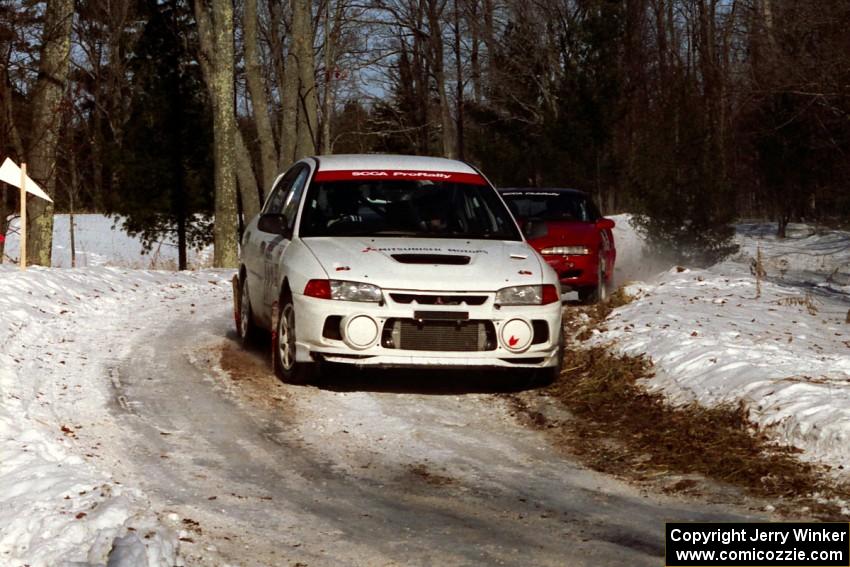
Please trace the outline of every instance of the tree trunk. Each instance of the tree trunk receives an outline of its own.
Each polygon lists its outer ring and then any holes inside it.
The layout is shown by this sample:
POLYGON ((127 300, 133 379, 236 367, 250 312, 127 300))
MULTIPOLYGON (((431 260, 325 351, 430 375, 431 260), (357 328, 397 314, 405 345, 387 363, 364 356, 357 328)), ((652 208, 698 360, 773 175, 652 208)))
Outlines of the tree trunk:
MULTIPOLYGON (((268 0, 269 19, 268 26, 268 38, 271 62, 271 70, 269 70, 267 79, 270 81, 274 80, 274 89, 278 94, 278 99, 281 107, 284 103, 284 92, 286 83, 285 62, 286 54, 283 39, 283 33, 281 29, 284 24, 282 0, 268 0)), ((276 113, 274 122, 279 150, 278 167, 280 169, 288 165, 288 161, 284 160, 283 138, 285 129, 285 124, 282 111, 276 113)))
POLYGON ((484 93, 489 96, 489 88, 497 82, 497 66, 495 58, 495 41, 493 0, 483 0, 483 39, 487 54, 486 79, 484 93))
MULTIPOLYGON (((39 77, 32 100, 33 111, 28 165, 30 176, 40 184, 47 194, 53 196, 55 192, 57 147, 61 120, 61 106, 63 93, 69 70, 70 43, 74 9, 73 0, 50 0, 47 4, 39 68, 39 77)), ((29 234, 21 236, 27 238, 29 254, 32 263, 50 267, 52 255, 53 203, 40 199, 33 199, 28 209, 29 225, 29 234)))
POLYGON ((0 123, 3 129, 0 133, 8 139, 9 143, 16 153, 19 160, 23 158, 25 154, 25 150, 17 128, 13 111, 13 91, 9 80, 8 69, 4 66, 0 66, 0 115, 3 119, 0 123))
POLYGON ((297 78, 299 89, 298 98, 299 108, 297 124, 296 160, 316 153, 316 144, 318 136, 318 100, 316 88, 311 8, 312 2, 308 0, 292 0, 292 49, 297 60, 297 78))
POLYGON ((790 221, 790 213, 784 212, 780 212, 778 220, 777 237, 782 239, 786 238, 787 234, 787 227, 790 221))
POLYGON ((259 143, 263 190, 269 190, 278 172, 278 156, 273 133, 270 116, 258 46, 258 25, 257 0, 245 0, 244 9, 244 33, 245 71, 259 143))
MULTIPOLYGON (((0 117, 3 117, 0 121, 0 139, 9 140, 10 144, 15 150, 19 158, 25 154, 16 127, 12 110, 12 91, 8 76, 8 69, 4 65, 0 69, 0 117)), ((8 204, 8 192, 0 188, 0 264, 4 262, 5 246, 5 240, 8 227, 7 217, 9 213, 8 204)))
POLYGON ((188 213, 186 171, 183 162, 183 157, 185 153, 185 146, 182 134, 186 129, 184 122, 184 115, 185 111, 182 97, 177 84, 169 81, 168 96, 175 102, 171 105, 170 114, 168 120, 174 132, 178 133, 174 142, 173 152, 170 157, 174 187, 169 191, 171 202, 171 213, 176 225, 178 253, 178 270, 183 271, 188 268, 187 255, 187 237, 188 213))
POLYGON ((470 57, 471 77, 473 88, 473 96, 476 103, 481 104, 482 100, 481 69, 480 58, 479 54, 480 42, 479 19, 478 14, 478 0, 469 0, 467 3, 469 7, 468 21, 471 31, 471 48, 470 57))
POLYGON ((79 190, 79 177, 77 167, 76 152, 71 151, 69 157, 69 167, 71 180, 70 187, 68 194, 69 200, 69 230, 70 252, 70 268, 76 268, 76 250, 75 227, 75 206, 76 196, 79 190))
POLYGON ((183 271, 188 268, 187 255, 187 216, 185 208, 185 203, 181 201, 178 205, 177 227, 178 245, 178 270, 183 271))
POLYGON ((280 144, 281 153, 279 162, 282 169, 288 168, 296 159, 297 140, 298 130, 299 98, 298 61, 291 41, 283 70, 283 83, 281 87, 281 121, 280 144))
POLYGON ((452 120, 446 88, 442 31, 442 16, 443 10, 438 5, 445 7, 445 3, 438 0, 429 0, 428 5, 429 50, 434 79, 438 97, 441 128, 441 147, 443 157, 454 158, 456 153, 452 120))
POLYGON ((214 267, 236 267, 238 263, 237 219, 236 157, 233 150, 236 140, 236 124, 235 115, 233 6, 231 0, 209 0, 208 4, 202 0, 198 0, 195 4, 201 50, 201 61, 212 104, 214 138, 213 143, 215 190, 214 267))
POLYGON ((0 194, 0 264, 4 263, 5 246, 5 242, 8 225, 7 219, 8 213, 5 191, 0 194))
POLYGON ((456 145, 456 157, 460 160, 465 160, 464 121, 464 93, 463 64, 461 48, 461 36, 460 17, 458 4, 458 0, 454 1, 454 49, 456 68, 456 145))
POLYGON ((339 22, 339 13, 338 11, 335 25, 332 28, 331 17, 330 0, 326 0, 324 23, 324 36, 325 40, 324 57, 325 79, 322 118, 321 153, 327 155, 332 152, 331 143, 331 121, 334 103, 333 86, 334 72, 332 68, 335 56, 336 34, 336 27, 339 22))
MULTIPOLYGON (((245 224, 249 222, 259 213, 261 204, 260 199, 260 195, 257 190, 256 178, 252 168, 252 162, 250 153, 245 143, 241 131, 237 128, 235 134, 235 143, 236 161, 237 165, 236 172, 239 189, 239 194, 242 205, 242 212, 245 224)), ((263 189, 262 196, 267 195, 275 178, 274 176, 271 183, 263 189)))

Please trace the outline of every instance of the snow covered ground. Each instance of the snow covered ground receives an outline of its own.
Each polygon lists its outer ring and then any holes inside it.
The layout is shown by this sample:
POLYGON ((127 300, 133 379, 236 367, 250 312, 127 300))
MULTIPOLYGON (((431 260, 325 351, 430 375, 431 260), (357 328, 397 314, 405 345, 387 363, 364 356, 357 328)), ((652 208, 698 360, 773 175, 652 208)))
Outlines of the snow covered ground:
MULTIPOLYGON (((104 340, 104 333, 136 333, 162 324, 147 312, 152 304, 186 317, 210 300, 226 313, 229 300, 229 271, 161 272, 126 268, 150 266, 151 257, 140 256, 140 243, 113 229, 111 219, 88 214, 79 220, 80 252, 77 271, 34 268, 22 273, 13 264, 0 265, 0 455, 0 565, 91 565, 180 564, 181 518, 153 503, 155 497, 141 491, 123 463, 130 460, 115 449, 135 444, 110 407, 122 403, 116 366, 139 352, 124 352, 132 340, 104 340)), ((777 438, 805 449, 805 456, 839 466, 850 463, 850 324, 844 322, 850 302, 848 285, 850 234, 839 232, 813 233, 808 227, 792 225, 791 238, 781 242, 769 235, 770 227, 751 222, 739 226, 742 255, 706 270, 670 269, 658 274, 641 255, 641 242, 623 215, 617 218, 618 280, 643 279, 629 286, 639 299, 615 311, 596 341, 613 343, 624 352, 649 354, 659 370, 649 387, 661 389, 674 400, 697 400, 706 404, 743 401, 751 408, 753 418, 777 438), (749 262, 760 248, 768 274, 758 298, 749 262)), ((58 217, 54 258, 58 266, 67 265, 67 217, 58 217)), ((168 267, 177 254, 172 247, 162 247, 158 266, 168 267)), ((10 238, 9 254, 17 255, 15 238, 10 238)), ((202 253, 192 258, 201 266, 207 261, 202 253)))
MULTIPOLYGON (((112 219, 99 215, 81 215, 76 218, 77 264, 80 270, 50 270, 34 267, 23 273, 9 260, 18 256, 18 240, 15 232, 8 235, 5 264, 0 266, 0 480, 0 565, 174 565, 177 559, 177 533, 152 514, 149 499, 135 488, 124 485, 114 472, 122 456, 111 454, 106 438, 91 431, 120 431, 107 408, 113 399, 108 362, 120 354, 105 348, 102 335, 110 317, 126 317, 127 309, 142 311, 146 303, 195 294, 225 281, 228 275, 216 272, 175 273, 120 269, 113 266, 171 268, 176 265, 176 247, 165 242, 150 254, 143 256, 141 242, 114 228, 112 219)), ((57 214, 54 233, 54 266, 70 266, 68 216, 57 214)), ((209 250, 189 256, 195 266, 208 264, 209 250)))
MULTIPOLYGON (((633 303, 615 310, 593 341, 612 344, 623 353, 649 355, 658 370, 648 387, 662 390, 672 401, 697 401, 706 405, 743 402, 750 410, 752 419, 777 440, 803 449, 804 458, 822 461, 840 470, 850 465, 850 266, 850 232, 818 231, 804 225, 791 225, 788 239, 775 238, 775 224, 750 222, 739 225, 737 237, 742 253, 708 269, 671 268, 645 281, 632 282, 627 289, 638 297, 633 303), (758 295, 752 264, 760 249, 767 276, 758 295)), ((640 239, 628 225, 628 216, 619 216, 618 220, 618 251, 640 248, 640 239)))
POLYGON ((113 400, 109 363, 121 354, 108 348, 101 333, 112 327, 110 319, 125 321, 127 312, 139 312, 138 326, 157 324, 144 319, 144 306, 182 296, 201 295, 209 286, 227 285, 225 272, 153 272, 105 267, 58 271, 32 267, 25 273, 8 264, 0 269, 0 422, 0 565, 57 565, 72 562, 95 565, 175 565, 177 534, 152 515, 148 499, 135 488, 126 486, 113 473, 122 456, 110 453, 113 445, 102 433, 120 431, 108 409, 113 400), (148 562, 133 562, 140 557, 148 562))
MULTIPOLYGON (((232 324, 229 271, 160 272, 105 266, 64 269, 32 268, 23 273, 12 264, 0 266, 0 503, 0 565, 4 566, 271 565, 287 564, 336 565, 377 564, 511 564, 522 550, 521 564, 562 565, 569 553, 569 564, 656 564, 661 549, 659 525, 668 514, 692 520, 743 519, 719 507, 694 510, 690 502, 650 499, 629 486, 573 465, 548 445, 542 433, 519 427, 504 408, 488 394, 453 396, 430 393, 335 392, 280 384, 267 369, 267 357, 237 349, 240 359, 255 361, 233 378, 208 375, 206 357, 218 362, 232 324), (222 393, 220 379, 247 395, 244 407, 222 393), (256 390, 244 383, 257 379, 256 390)), ((114 242, 109 223, 102 223, 94 251, 107 265, 127 261, 127 255, 110 258, 104 243, 114 242)))
MULTIPOLYGON (((156 243, 148 254, 143 254, 143 248, 139 239, 129 236, 122 229, 122 221, 98 214, 81 214, 74 217, 77 267, 104 266, 113 266, 148 269, 176 269, 178 253, 175 239, 167 239, 156 243)), ((71 267, 70 220, 69 215, 55 215, 54 227, 53 267, 71 267)), ((19 256, 18 220, 14 219, 8 235, 3 262, 9 263, 16 262, 19 256)), ((188 249, 189 268, 200 268, 212 266, 212 246, 200 250, 188 249)))

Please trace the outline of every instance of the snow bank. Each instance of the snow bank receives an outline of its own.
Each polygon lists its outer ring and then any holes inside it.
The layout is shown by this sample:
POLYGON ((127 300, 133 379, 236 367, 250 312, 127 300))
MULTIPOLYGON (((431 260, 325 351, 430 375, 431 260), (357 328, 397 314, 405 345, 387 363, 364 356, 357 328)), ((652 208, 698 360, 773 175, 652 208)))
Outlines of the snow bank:
POLYGON ((747 223, 738 226, 741 255, 705 270, 673 268, 659 274, 651 283, 632 284, 629 291, 638 295, 636 301, 612 312, 605 329, 594 338, 595 343, 611 343, 623 353, 648 355, 656 365, 657 374, 647 386, 662 391, 675 402, 697 401, 705 405, 744 402, 751 411, 751 418, 778 441, 804 449, 804 457, 842 468, 850 463, 850 326, 845 320, 850 303, 846 278, 850 275, 850 233, 833 231, 817 232, 802 225, 793 225, 786 240, 774 238, 775 225, 747 223), (768 276, 757 297, 756 281, 750 269, 759 248, 768 276))
POLYGON ((67 270, 32 268, 24 273, 10 265, 0 267, 0 419, 0 565, 56 565, 77 562, 87 565, 172 565, 176 564, 176 534, 160 525, 144 495, 111 475, 119 456, 110 453, 121 430, 108 410, 111 399, 109 367, 121 354, 110 350, 113 342, 103 336, 106 329, 125 328, 129 313, 141 311, 147 301, 187 292, 222 281, 225 275, 212 272, 180 273, 94 268, 67 270))
MULTIPOLYGON (((176 269, 178 254, 176 239, 166 239, 155 244, 149 254, 144 254, 142 244, 138 238, 132 237, 122 230, 122 221, 99 214, 75 215, 76 267, 103 266, 111 266, 150 269, 176 269)), ((53 267, 70 267, 70 217, 66 215, 55 215, 53 237, 53 267)), ((19 255, 18 219, 14 219, 9 233, 5 251, 4 262, 16 262, 19 255)), ((188 261, 190 268, 210 267, 212 263, 212 246, 200 250, 188 249, 188 261)))
POLYGON ((738 227, 739 239, 742 251, 748 258, 756 258, 757 248, 761 250, 765 269, 770 276, 778 280, 805 287, 812 286, 850 294, 850 232, 820 229, 803 224, 790 224, 787 228, 787 239, 776 238, 776 223, 743 223, 738 227))

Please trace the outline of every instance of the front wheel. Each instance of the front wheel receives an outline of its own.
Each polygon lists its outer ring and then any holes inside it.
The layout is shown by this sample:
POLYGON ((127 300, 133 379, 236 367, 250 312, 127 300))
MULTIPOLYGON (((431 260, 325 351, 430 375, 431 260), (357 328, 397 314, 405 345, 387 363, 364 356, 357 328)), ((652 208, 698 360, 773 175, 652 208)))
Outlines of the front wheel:
POLYGON ((561 371, 563 367, 563 363, 565 352, 565 338, 562 329, 558 337, 558 342, 557 363, 555 366, 536 369, 531 371, 531 385, 534 387, 545 387, 554 383, 560 376, 561 371))
POLYGON ((602 261, 600 260, 597 271, 597 281, 596 285, 578 290, 579 298, 582 303, 590 304, 594 303, 607 301, 608 297, 608 284, 606 280, 606 275, 604 270, 602 261))
POLYGON ((254 321, 250 298, 248 288, 247 276, 241 278, 239 308, 237 330, 240 340, 244 347, 256 343, 259 333, 259 329, 254 321))
POLYGON ((274 368, 278 377, 285 382, 292 384, 305 384, 316 378, 317 368, 315 363, 297 362, 296 357, 296 322, 294 306, 291 295, 286 293, 281 300, 281 307, 278 314, 273 343, 274 368))

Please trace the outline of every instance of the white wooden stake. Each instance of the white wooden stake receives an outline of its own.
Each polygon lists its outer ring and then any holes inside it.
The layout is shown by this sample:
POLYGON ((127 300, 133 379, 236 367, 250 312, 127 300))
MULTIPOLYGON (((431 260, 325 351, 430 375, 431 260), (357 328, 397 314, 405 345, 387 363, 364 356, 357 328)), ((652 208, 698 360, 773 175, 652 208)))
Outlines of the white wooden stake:
POLYGON ((20 191, 20 266, 21 270, 27 270, 27 193, 31 193, 38 197, 46 200, 52 202, 50 196, 41 189, 36 182, 28 178, 26 172, 27 168, 24 162, 20 168, 9 158, 6 158, 0 166, 0 181, 19 187, 20 191))
POLYGON ((20 199, 20 235, 19 239, 20 245, 20 266, 21 270, 26 270, 27 266, 27 210, 26 203, 27 199, 26 184, 27 175, 26 172, 27 167, 26 163, 22 163, 21 168, 20 199))

